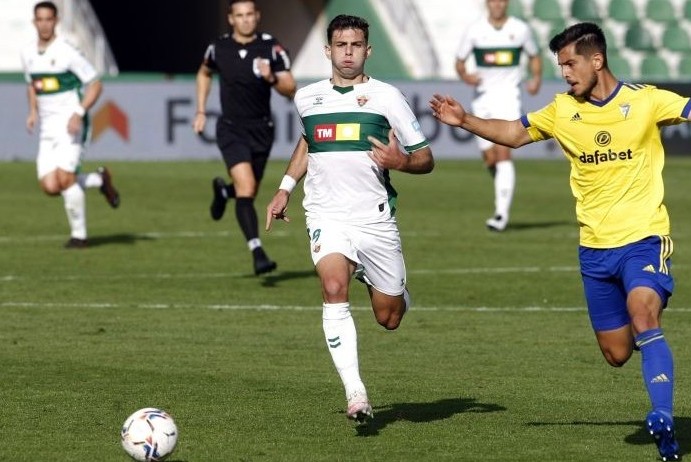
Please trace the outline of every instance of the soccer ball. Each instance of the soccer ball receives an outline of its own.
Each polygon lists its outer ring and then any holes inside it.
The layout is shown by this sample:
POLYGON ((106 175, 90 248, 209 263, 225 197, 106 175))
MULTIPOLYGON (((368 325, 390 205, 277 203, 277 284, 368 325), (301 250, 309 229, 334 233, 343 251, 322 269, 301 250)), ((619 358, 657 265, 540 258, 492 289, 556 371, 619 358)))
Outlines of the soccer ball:
POLYGON ((174 451, 177 441, 178 433, 176 425, 172 417, 166 412, 160 409, 150 407, 137 410, 125 420, 121 430, 121 441, 123 449, 135 460, 141 462, 149 462, 162 461, 174 451))

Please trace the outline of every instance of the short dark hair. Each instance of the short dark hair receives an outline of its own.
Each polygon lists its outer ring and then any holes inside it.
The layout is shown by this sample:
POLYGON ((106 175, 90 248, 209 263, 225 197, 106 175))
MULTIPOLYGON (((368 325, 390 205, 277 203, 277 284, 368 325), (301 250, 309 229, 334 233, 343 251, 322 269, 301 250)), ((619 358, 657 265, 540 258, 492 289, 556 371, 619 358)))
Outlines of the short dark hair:
POLYGON ((238 3, 242 3, 249 2, 254 4, 256 10, 257 8, 258 10, 258 6, 255 0, 228 0, 228 9, 229 13, 231 11, 234 4, 238 3))
POLYGON ((58 16, 58 11, 57 7, 55 3, 51 1, 42 1, 34 5, 34 15, 36 14, 37 10, 44 8, 49 9, 52 11, 54 16, 58 16))
POLYGON ((552 38, 549 43, 549 49, 554 53, 558 53, 561 49, 575 42, 575 50, 576 54, 584 56, 590 56, 596 53, 602 53, 606 61, 606 54, 607 48, 605 35, 600 27, 593 23, 586 22, 574 24, 563 31, 552 38))
POLYGON ((355 16, 341 14, 332 19, 327 29, 327 40, 330 45, 335 30, 355 29, 359 29, 363 31, 365 39, 365 42, 368 42, 369 34, 369 23, 363 18, 355 16))

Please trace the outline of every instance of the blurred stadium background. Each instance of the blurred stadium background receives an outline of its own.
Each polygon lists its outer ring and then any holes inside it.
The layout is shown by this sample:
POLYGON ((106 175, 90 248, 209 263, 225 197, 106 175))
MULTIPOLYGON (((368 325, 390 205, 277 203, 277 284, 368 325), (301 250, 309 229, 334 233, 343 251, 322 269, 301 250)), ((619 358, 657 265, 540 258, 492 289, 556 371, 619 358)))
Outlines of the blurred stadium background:
MULTIPOLYGON (((156 159, 217 158, 211 131, 199 140, 186 128, 194 97, 194 76, 208 41, 227 30, 227 0, 56 0, 62 14, 59 32, 68 36, 95 62, 106 77, 106 92, 93 112, 96 124, 90 158, 136 159, 141 157, 156 159)), ((459 83, 454 68, 456 47, 466 26, 485 14, 485 0, 258 0, 262 15, 261 28, 276 35, 290 51, 294 62, 293 72, 299 82, 313 81, 330 75, 330 63, 322 56, 327 22, 338 13, 359 14, 371 21, 371 41, 374 51, 366 70, 375 77, 397 83, 407 95, 441 156, 475 156, 476 150, 466 135, 446 131, 425 115, 426 101, 433 92, 449 93, 466 102, 472 97, 471 89, 459 83)), ((600 23, 608 37, 610 66, 620 79, 663 85, 683 94, 691 94, 691 0, 510 0, 510 13, 529 21, 544 56, 544 86, 538 97, 524 100, 524 110, 535 110, 564 88, 554 58, 546 47, 549 38, 569 24, 585 20, 600 23)), ((20 46, 36 38, 31 22, 34 0, 3 0, 3 14, 0 18, 0 96, 8 103, 0 107, 0 135, 10 140, 0 152, 0 160, 34 159, 36 139, 16 135, 23 130, 24 117, 16 110, 26 106, 19 60, 20 46)), ((274 151, 278 156, 289 155, 298 129, 290 102, 274 97, 279 133, 274 151)), ((687 152, 691 134, 685 124, 664 135, 670 153, 687 152)), ((528 157, 562 157, 553 144, 541 143, 539 147, 528 146, 522 150, 528 157)))
MULTIPOLYGON (((453 64, 454 52, 464 27, 484 14, 484 0, 260 0, 263 29, 270 31, 282 40, 294 57, 296 78, 318 78, 329 74, 328 62, 316 59, 323 45, 325 25, 336 13, 347 12, 366 16, 372 23, 373 37, 378 53, 372 58, 370 71, 386 78, 422 79, 431 78, 455 79, 453 64)), ((163 1, 57 0, 62 16, 61 30, 80 46, 107 74, 116 75, 120 72, 149 72, 178 73, 195 72, 206 42, 227 30, 225 18, 227 0, 169 0, 163 1)), ((528 20, 544 50, 546 62, 553 65, 554 59, 545 46, 550 37, 572 23, 585 20, 599 23, 607 34, 612 64, 616 74, 626 79, 687 80, 691 74, 691 0, 510 0, 510 13, 528 20)), ((31 22, 32 0, 4 0, 0 29, 4 31, 0 47, 0 72, 19 72, 18 45, 30 41, 35 34, 31 22)), ((549 65, 545 67, 545 78, 559 78, 557 66, 549 65)))

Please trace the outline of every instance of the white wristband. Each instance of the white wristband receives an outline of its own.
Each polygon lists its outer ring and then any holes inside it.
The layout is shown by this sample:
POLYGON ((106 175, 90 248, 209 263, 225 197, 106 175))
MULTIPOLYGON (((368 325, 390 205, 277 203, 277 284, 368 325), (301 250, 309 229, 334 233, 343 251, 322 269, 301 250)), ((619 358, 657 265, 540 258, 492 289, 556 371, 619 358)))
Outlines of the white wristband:
POLYGON ((287 191, 288 193, 292 193, 292 192, 295 187, 297 183, 295 179, 294 179, 290 176, 286 174, 287 175, 284 175, 281 182, 278 188, 287 191))
POLYGON ((74 113, 81 117, 82 117, 85 115, 86 111, 84 107, 80 105, 79 105, 74 109, 74 113))

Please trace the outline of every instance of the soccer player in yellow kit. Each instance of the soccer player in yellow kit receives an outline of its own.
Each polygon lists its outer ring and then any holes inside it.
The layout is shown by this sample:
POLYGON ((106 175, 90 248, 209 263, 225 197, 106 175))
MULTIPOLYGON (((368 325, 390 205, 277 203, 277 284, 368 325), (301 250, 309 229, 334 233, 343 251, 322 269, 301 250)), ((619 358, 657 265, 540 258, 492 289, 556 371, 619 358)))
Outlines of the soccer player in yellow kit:
POLYGON ((664 461, 679 460, 680 450, 674 434, 673 411, 673 357, 661 328, 661 315, 673 290, 673 279, 670 273, 672 246, 668 214, 663 202, 663 179, 664 154, 660 133, 662 126, 687 122, 691 114, 691 101, 686 97, 647 85, 626 83, 616 79, 607 66, 606 42, 602 30, 593 23, 578 23, 556 35, 550 42, 550 50, 556 54, 563 77, 571 88, 567 93, 557 95, 549 105, 513 121, 480 118, 467 113, 459 103, 449 96, 435 95, 429 103, 436 118, 447 124, 460 127, 494 142, 516 148, 529 143, 554 137, 571 163, 570 185, 576 201, 576 212, 580 230, 579 258, 588 311, 601 351, 609 364, 618 368, 628 361, 634 349, 641 350, 642 372, 652 408, 646 417, 646 424, 664 461))

